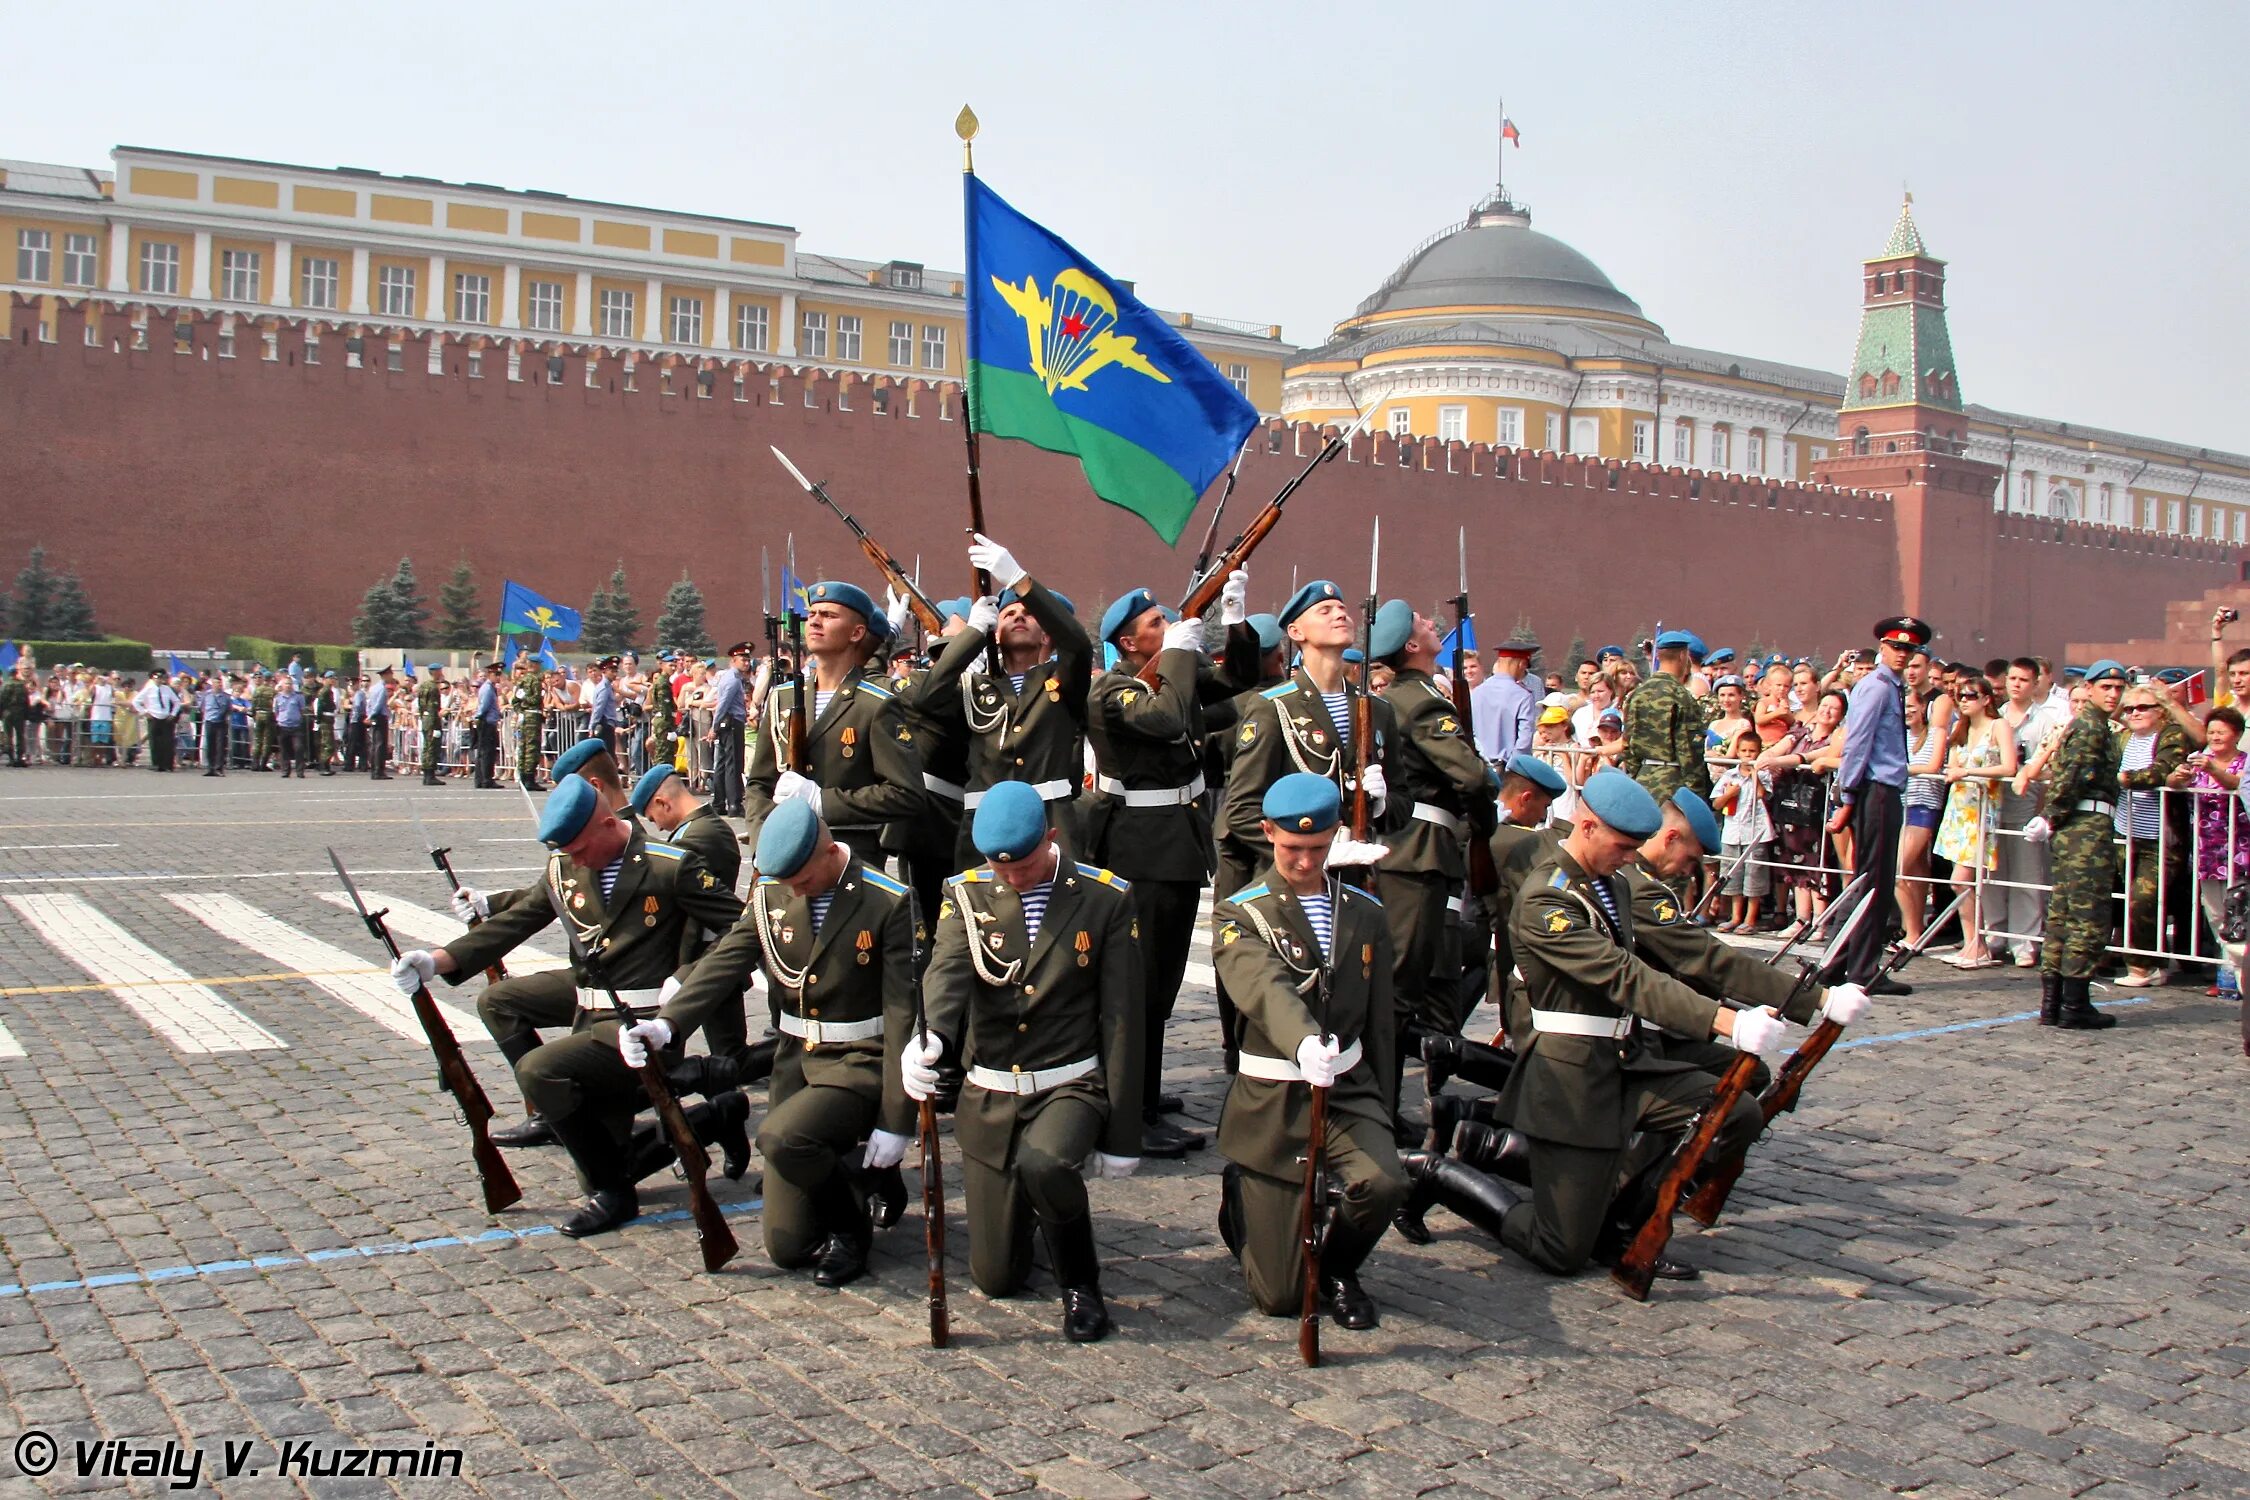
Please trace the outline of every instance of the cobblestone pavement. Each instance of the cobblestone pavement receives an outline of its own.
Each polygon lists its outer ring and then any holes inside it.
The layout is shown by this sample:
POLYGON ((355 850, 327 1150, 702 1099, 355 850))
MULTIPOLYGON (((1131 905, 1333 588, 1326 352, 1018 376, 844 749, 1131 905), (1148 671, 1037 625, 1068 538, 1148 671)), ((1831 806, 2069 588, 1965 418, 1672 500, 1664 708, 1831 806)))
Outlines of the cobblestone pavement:
MULTIPOLYGON (((2027 981, 1915 964, 1920 994, 1886 1004, 1755 1155, 1724 1224, 1674 1241, 1707 1275, 1633 1304, 1600 1275, 1560 1283, 1532 1273, 1441 1212, 1433 1248, 1386 1240, 1367 1268, 1381 1329, 1327 1333, 1328 1367, 1301 1368, 1289 1324, 1256 1316, 1214 1231, 1216 1153, 1093 1187, 1117 1333, 1098 1347, 1067 1346, 1050 1297, 992 1303, 967 1290, 954 1185, 955 1347, 926 1348, 917 1210, 879 1241, 877 1275, 838 1294, 761 1263, 751 1196, 722 1181, 745 1251, 723 1275, 701 1273, 691 1227, 673 1217, 579 1244, 547 1228, 573 1187, 558 1152, 516 1153, 526 1202, 496 1219, 483 1212, 464 1142, 423 1047, 395 1023, 362 928, 336 903, 324 843, 390 901, 444 906, 407 814, 410 798, 471 880, 498 885, 535 863, 517 796, 334 782, 45 770, 0 777, 0 1193, 0 1400, 9 1444, 36 1428, 62 1444, 52 1490, 124 1485, 71 1475, 80 1439, 199 1444, 208 1485, 234 1440, 264 1472, 221 1486, 235 1493, 385 1493, 395 1482, 277 1478, 277 1445, 459 1447, 473 1493, 1192 1496, 1476 1494, 2240 1494, 2250 1487, 2250 1276, 2240 1055, 2232 1012, 2190 987, 2138 996, 2107 1035, 2055 1034, 2023 1021, 1917 1035, 2034 1006, 2027 981)), ((1193 1124, 1213 1126, 1221 1097, 1209 993, 1198 990, 1175 1021, 1174 1056, 1193 1124)), ((460 1010, 455 1025, 504 1115, 516 1102, 503 1062, 460 1010)), ((0 1458, 0 1494, 33 1492, 12 1458, 0 1458)), ((644 1196, 652 1213, 682 1206, 676 1182, 644 1196)), ((463 1481, 395 1481, 406 1492, 460 1491, 463 1481)))

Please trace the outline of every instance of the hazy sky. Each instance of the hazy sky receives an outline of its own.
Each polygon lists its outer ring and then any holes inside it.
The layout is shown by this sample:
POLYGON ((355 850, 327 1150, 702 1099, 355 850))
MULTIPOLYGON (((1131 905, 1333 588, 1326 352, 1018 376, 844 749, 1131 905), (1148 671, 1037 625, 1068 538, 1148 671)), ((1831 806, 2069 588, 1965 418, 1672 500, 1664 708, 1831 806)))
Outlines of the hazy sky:
POLYGON ((956 109, 968 100, 984 120, 978 168, 997 188, 1161 306, 1282 325, 1292 343, 1315 344, 1426 234, 1458 219, 1492 182, 1497 95, 1524 134, 1506 172, 1540 228, 1586 252, 1678 342, 1840 371, 1857 328, 1857 262, 1881 247, 1906 184, 1931 250, 1948 261, 1952 334, 1967 399, 2007 409, 2250 453, 2250 298, 2240 266, 2250 227, 2243 152, 2250 139, 2250 6, 2238 4, 1528 5, 765 5, 415 4, 362 7, 113 4, 91 13, 49 1, 12 11, 10 82, 0 98, 0 155, 99 166, 118 142, 474 181, 794 224, 806 250, 961 265, 956 109))

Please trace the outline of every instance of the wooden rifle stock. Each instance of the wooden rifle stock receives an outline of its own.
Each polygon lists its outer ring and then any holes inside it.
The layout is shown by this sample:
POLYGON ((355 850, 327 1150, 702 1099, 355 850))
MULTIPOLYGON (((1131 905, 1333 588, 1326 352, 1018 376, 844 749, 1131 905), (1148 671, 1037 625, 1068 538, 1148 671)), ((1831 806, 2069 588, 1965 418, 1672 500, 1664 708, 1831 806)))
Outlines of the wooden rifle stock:
POLYGON ((928 1283, 928 1305, 931 1348, 943 1348, 949 1345, 949 1315, 945 1263, 945 1193, 934 1100, 925 1099, 918 1102, 918 1127, 928 1283))
POLYGON ((1646 1300, 1659 1258, 1670 1238, 1673 1215, 1737 1101, 1747 1089, 1758 1063, 1754 1054, 1743 1052, 1730 1064, 1686 1139, 1676 1148, 1658 1184, 1651 1213, 1612 1268, 1612 1279, 1635 1300, 1646 1300))
MULTIPOLYGON (((637 1071, 688 1183, 691 1215, 695 1223, 706 1272, 717 1272, 738 1253, 739 1247, 707 1184, 708 1160, 664 1074, 660 1055, 653 1049, 637 1071)), ((622 1028, 630 1028, 636 1018, 613 989, 601 985, 622 1028)))
POLYGON ((1303 1256, 1303 1287, 1299 1314, 1298 1347, 1302 1362, 1310 1368, 1321 1365, 1320 1328, 1321 1236, 1327 1193, 1326 1143, 1329 1090, 1312 1086, 1308 1122, 1305 1189, 1300 1231, 1303 1256))

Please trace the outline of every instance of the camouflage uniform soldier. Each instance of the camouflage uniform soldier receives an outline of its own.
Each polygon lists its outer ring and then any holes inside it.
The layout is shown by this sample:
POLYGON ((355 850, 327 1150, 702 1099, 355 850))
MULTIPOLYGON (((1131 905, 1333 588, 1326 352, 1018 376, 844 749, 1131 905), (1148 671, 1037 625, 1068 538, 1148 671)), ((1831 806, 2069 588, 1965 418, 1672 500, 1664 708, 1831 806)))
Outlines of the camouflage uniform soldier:
POLYGON ((336 751, 336 720, 339 708, 339 696, 335 672, 331 670, 323 672, 310 701, 314 724, 313 743, 314 754, 324 777, 333 776, 336 751))
POLYGON ((536 660, 526 657, 518 663, 516 681, 511 692, 510 705, 517 715, 518 748, 516 769, 519 782, 527 790, 539 790, 541 786, 543 719, 543 684, 536 660))
POLYGON ((659 652, 659 668, 648 677, 646 704, 648 716, 648 762, 650 766, 673 766, 676 756, 678 715, 671 684, 672 652, 659 652))
POLYGON ((442 716, 445 686, 442 667, 431 663, 417 690, 416 699, 421 740, 421 760, 422 784, 428 786, 444 785, 437 772, 442 730, 442 716))
POLYGON ((2125 671, 2119 663, 2105 658, 2087 671, 2088 697, 2049 761, 2052 882, 2042 954, 2041 1024, 2077 1029, 2104 1029, 2117 1023, 2091 1005, 2090 979, 2109 942, 2112 900, 2117 878, 2113 823, 2121 748, 2110 721, 2125 688, 2125 671))
POLYGON ((256 677, 251 702, 254 728, 253 771, 269 771, 277 748, 277 734, 274 707, 275 694, 271 678, 261 671, 256 677))
POLYGON ((1621 768, 1644 786, 1661 804, 1683 785, 1708 798, 1712 788, 1704 756, 1704 713, 1684 683, 1690 671, 1694 637, 1685 631, 1667 631, 1656 639, 1656 672, 1636 688, 1623 705, 1627 750, 1621 768))

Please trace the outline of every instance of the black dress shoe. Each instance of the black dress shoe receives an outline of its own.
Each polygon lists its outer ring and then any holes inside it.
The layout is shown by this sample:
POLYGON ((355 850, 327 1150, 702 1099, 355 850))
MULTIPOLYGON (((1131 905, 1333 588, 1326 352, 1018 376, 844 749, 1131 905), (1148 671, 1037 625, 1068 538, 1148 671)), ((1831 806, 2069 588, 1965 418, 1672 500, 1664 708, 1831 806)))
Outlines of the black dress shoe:
POLYGON ((1142 1154, 1149 1158, 1180 1159, 1191 1151, 1201 1151, 1208 1143, 1208 1138, 1200 1132, 1186 1130, 1160 1115, 1144 1115, 1142 1154))
POLYGON ((639 1212, 636 1192, 631 1187, 619 1189, 601 1189, 593 1193, 576 1212, 560 1225, 560 1231, 568 1237, 581 1238, 613 1230, 636 1218, 639 1212))
POLYGON ((897 1224, 903 1215, 907 1201, 907 1191, 900 1168, 894 1165, 886 1168, 863 1169, 860 1175, 860 1185, 867 1196, 869 1220, 873 1228, 886 1229, 897 1224))
POLYGON ((841 1233, 829 1237, 816 1263, 813 1278, 816 1285, 831 1289, 839 1288, 859 1279, 868 1272, 866 1248, 841 1233))
POLYGON ((1675 1281, 1694 1281, 1700 1279, 1700 1269, 1690 1264, 1660 1254, 1651 1273, 1654 1278, 1675 1281))
POLYGON ((713 1135, 722 1152, 722 1171, 729 1181, 740 1182, 748 1170, 751 1158, 751 1144, 746 1128, 748 1102, 739 1091, 727 1091, 708 1102, 714 1113, 713 1135))
POLYGON ((491 1131, 489 1137, 494 1144, 503 1147, 530 1147, 556 1144, 556 1138, 547 1120, 535 1113, 515 1125, 491 1131))
POLYGON ((1886 974, 1879 976, 1864 987, 1869 995, 1909 996, 1914 993, 1913 987, 1886 974))
POLYGON ((1341 1327, 1354 1331, 1376 1328, 1379 1322, 1376 1307, 1353 1272, 1323 1274, 1321 1281, 1322 1301, 1327 1311, 1341 1327))
POLYGON ((1392 1225, 1405 1240, 1417 1245, 1429 1245, 1435 1240, 1425 1221, 1428 1210, 1436 1204, 1436 1194, 1428 1179, 1425 1163, 1440 1153, 1424 1151, 1401 1153, 1401 1165, 1411 1184, 1409 1195, 1393 1216, 1392 1225))
POLYGON ((1160 1093, 1157 1097, 1153 1111, 1158 1114, 1176 1114, 1184 1111, 1184 1100, 1176 1093, 1160 1093))
POLYGON ((1111 1330, 1112 1324, 1099 1288, 1090 1286, 1071 1286, 1063 1289, 1064 1334, 1070 1342, 1087 1343, 1099 1341, 1111 1330))

